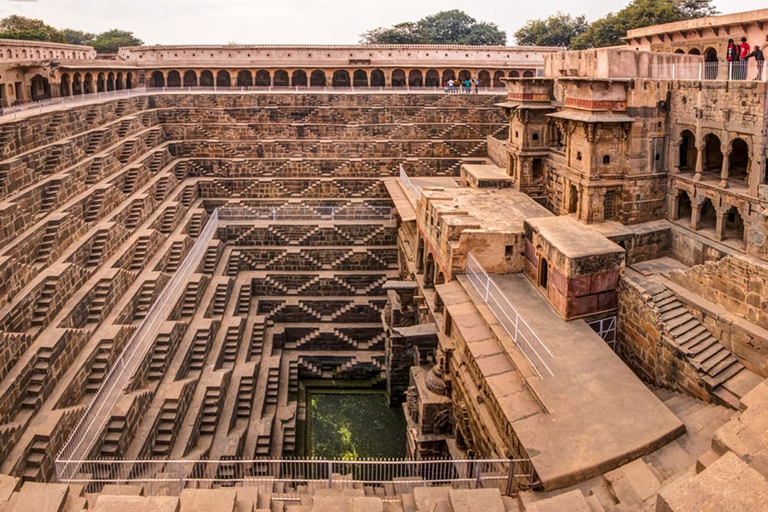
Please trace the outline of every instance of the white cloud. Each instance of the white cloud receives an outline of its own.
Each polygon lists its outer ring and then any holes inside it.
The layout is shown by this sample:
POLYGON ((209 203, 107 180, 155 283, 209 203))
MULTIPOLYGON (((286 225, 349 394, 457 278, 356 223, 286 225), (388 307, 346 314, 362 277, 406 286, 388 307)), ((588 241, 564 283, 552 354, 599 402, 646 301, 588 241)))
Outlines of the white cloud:
MULTIPOLYGON (((463 1, 453 0, 168 0, 97 0, 90 2, 79 0, 40 0, 34 1, 0 0, 0 16, 16 14, 43 19, 58 28, 73 28, 93 32, 116 28, 128 29, 150 44, 283 43, 345 44, 358 42, 360 33, 373 28, 416 19, 442 10, 461 9, 479 20, 494 22, 511 36, 527 19, 546 17, 558 10, 587 15, 591 20, 622 7, 614 0, 579 0, 565 4, 560 0, 540 0, 533 2, 486 0, 463 1)), ((765 7, 765 0, 743 0, 738 3, 719 0, 715 4, 725 13, 765 7)))

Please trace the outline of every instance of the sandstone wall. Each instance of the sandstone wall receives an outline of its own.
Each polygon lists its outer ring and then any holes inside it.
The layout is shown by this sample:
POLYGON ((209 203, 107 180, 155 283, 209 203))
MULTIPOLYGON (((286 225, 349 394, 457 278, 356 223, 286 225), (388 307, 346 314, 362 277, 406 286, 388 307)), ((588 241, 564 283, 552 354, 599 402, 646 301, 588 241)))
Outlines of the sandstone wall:
POLYGON ((491 135, 487 136, 487 144, 488 156, 493 163, 499 167, 507 169, 508 161, 507 144, 505 140, 501 140, 491 135))

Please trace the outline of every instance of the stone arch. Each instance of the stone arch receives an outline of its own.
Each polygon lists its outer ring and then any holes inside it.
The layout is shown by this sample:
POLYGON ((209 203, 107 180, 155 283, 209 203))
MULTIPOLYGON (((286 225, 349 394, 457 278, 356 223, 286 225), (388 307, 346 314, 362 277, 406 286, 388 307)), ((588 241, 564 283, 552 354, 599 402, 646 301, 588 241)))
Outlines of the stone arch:
POLYGON ((675 50, 675 53, 682 55, 685 55, 685 50, 681 49, 683 48, 677 48, 679 49, 675 50))
POLYGON ((700 211, 700 216, 699 229, 710 229, 715 230, 717 226, 717 212, 710 198, 704 198, 700 211))
POLYGON ((308 85, 308 81, 306 72, 302 70, 297 70, 293 72, 292 77, 291 84, 294 86, 300 86, 305 87, 308 85))
POLYGON ((386 85, 384 72, 380 69, 376 69, 371 72, 370 77, 370 85, 373 87, 382 87, 386 85))
POLYGON ((107 91, 111 91, 115 90, 115 76, 114 72, 109 72, 107 76, 107 80, 106 84, 107 88, 107 91))
POLYGON ((72 89, 73 95, 79 95, 83 94, 82 82, 82 78, 80 72, 73 74, 72 85, 72 89))
POLYGON ((351 84, 349 72, 345 70, 335 70, 332 76, 332 87, 350 87, 351 84))
POLYGON ((711 80, 717 78, 718 74, 718 67, 719 67, 717 51, 714 47, 709 47, 704 51, 705 61, 705 70, 704 77, 711 80))
POLYGON ((272 85, 272 76, 268 70, 258 70, 255 76, 254 85, 261 87, 268 87, 272 85))
POLYGON ((413 69, 409 72, 408 81, 408 85, 411 87, 423 87, 424 85, 423 75, 420 69, 413 69))
POLYGON ((513 78, 518 78, 520 77, 520 73, 516 70, 513 70, 509 72, 508 77, 513 78))
POLYGON ((691 131, 686 129, 681 134, 679 150, 679 167, 682 172, 690 171, 694 171, 696 166, 697 152, 695 141, 695 136, 691 131))
POLYGON ((392 83, 392 87, 402 87, 406 85, 406 76, 404 70, 400 69, 395 69, 392 73, 391 81, 392 83))
POLYGON ((505 77, 505 76, 503 71, 497 71, 494 73, 493 82, 493 87, 496 88, 504 88, 504 83, 500 79, 505 77))
POLYGON ((697 48, 691 48, 688 53, 690 55, 701 55, 701 51, 697 48))
POLYGON ((441 85, 440 80, 440 76, 438 71, 434 69, 431 69, 426 72, 425 81, 425 85, 428 87, 440 87, 441 85))
POLYGON ((741 212, 735 206, 731 206, 724 214, 723 225, 722 239, 729 239, 743 242, 745 229, 743 217, 741 216, 741 212))
POLYGON ((456 74, 454 70, 450 69, 446 69, 443 71, 442 78, 443 82, 446 82, 452 79, 456 79, 456 74))
POLYGON ((93 93, 93 86, 92 82, 93 82, 92 74, 87 72, 84 76, 83 84, 83 88, 84 94, 89 94, 93 93))
POLYGON ((535 76, 533 71, 531 70, 527 70, 523 73, 523 77, 530 78, 535 76))
POLYGON ((273 85, 277 87, 286 87, 290 86, 289 77, 287 71, 283 70, 278 70, 274 72, 273 81, 273 85))
POLYGON ((443 272, 442 271, 438 271, 435 280, 435 284, 438 285, 445 284, 445 276, 443 272))
POLYGON ((51 91, 49 79, 38 74, 32 77, 30 84, 31 92, 30 96, 33 102, 51 98, 51 91))
POLYGON ((13 54, 11 49, 8 49, 7 52, 7 57, 8 59, 12 59, 13 58, 13 54))
POLYGON ((433 288, 434 286, 435 271, 436 269, 434 257, 431 252, 428 252, 426 257, 424 269, 424 288, 433 288))
POLYGON ((326 76, 325 72, 321 70, 315 70, 311 72, 310 81, 310 86, 315 87, 324 87, 327 85, 326 76))
POLYGON ((692 213, 692 202, 686 190, 679 190, 677 194, 677 199, 676 210, 674 213, 675 219, 685 221, 686 225, 690 225, 692 213))
POLYGON ((60 90, 60 96, 70 96, 70 77, 68 73, 64 73, 61 75, 60 90))
POLYGON ((117 90, 121 90, 124 89, 124 85, 123 74, 122 72, 118 72, 116 75, 115 85, 117 90))
POLYGON ((478 77, 479 86, 482 87, 490 87, 491 85, 491 76, 488 70, 483 70, 479 72, 478 77))
MULTIPOLYGON (((104 73, 99 73, 97 77, 97 92, 101 93, 105 91, 106 87, 106 85, 104 73)), ((162 77, 162 73, 160 73, 161 79, 162 77)))
POLYGON ((730 149, 728 175, 730 179, 747 181, 750 164, 750 151, 748 143, 743 138, 734 138, 730 144, 730 149))
POLYGON ((197 73, 193 70, 188 70, 184 73, 183 82, 183 87, 197 87, 198 83, 197 82, 197 73))
POLYGON ((126 75, 126 89, 132 89, 133 87, 133 76, 131 72, 128 72, 126 75))
POLYGON ((704 137, 705 146, 704 157, 704 166, 705 170, 713 172, 719 176, 721 173, 723 161, 723 156, 720 138, 711 132, 704 137))
POLYGON ((366 71, 361 69, 359 69, 353 72, 353 87, 368 87, 368 75, 366 71))
POLYGON ((231 87, 231 76, 228 70, 218 70, 216 77, 216 87, 231 87))
POLYGON ((471 72, 465 69, 460 71, 458 76, 459 80, 463 82, 469 79, 471 79, 471 72))
POLYGON ((199 85, 202 87, 214 87, 214 77, 212 71, 208 70, 201 71, 199 85))
POLYGON ((241 70, 238 72, 236 85, 239 87, 249 87, 254 85, 252 72, 248 70, 241 70))
POLYGON ((173 70, 168 73, 167 80, 167 87, 172 88, 170 87, 176 88, 181 87, 181 76, 178 70, 173 70))
MULTIPOLYGON (((161 71, 155 71, 151 74, 150 81, 150 87, 155 88, 161 87, 165 87, 165 79, 161 71)), ((100 80, 103 75, 100 73, 100 80)))

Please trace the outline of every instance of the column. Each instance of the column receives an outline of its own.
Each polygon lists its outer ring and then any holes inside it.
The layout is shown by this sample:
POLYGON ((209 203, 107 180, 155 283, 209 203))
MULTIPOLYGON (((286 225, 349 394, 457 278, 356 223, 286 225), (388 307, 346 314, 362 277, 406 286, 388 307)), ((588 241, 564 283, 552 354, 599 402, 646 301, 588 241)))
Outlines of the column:
POLYGON ((725 212, 718 210, 716 212, 716 238, 719 242, 725 239, 725 212))
POLYGON ((671 144, 671 153, 670 157, 671 159, 673 172, 677 174, 681 173, 680 164, 680 148, 683 141, 677 141, 671 144))
POLYGON ((696 145, 697 153, 697 157, 695 169, 694 181, 700 181, 702 176, 704 161, 705 150, 705 146, 701 145, 696 145))
POLYGON ((691 230, 698 231, 700 228, 701 204, 696 201, 692 201, 691 204, 692 211, 691 212, 691 217, 690 226, 691 230))
POLYGON ((679 207, 678 203, 679 203, 678 195, 669 195, 668 210, 671 220, 679 220, 679 207))
POLYGON ((729 168, 729 163, 730 151, 723 152, 723 159, 721 171, 721 177, 720 186, 723 188, 728 188, 729 168))

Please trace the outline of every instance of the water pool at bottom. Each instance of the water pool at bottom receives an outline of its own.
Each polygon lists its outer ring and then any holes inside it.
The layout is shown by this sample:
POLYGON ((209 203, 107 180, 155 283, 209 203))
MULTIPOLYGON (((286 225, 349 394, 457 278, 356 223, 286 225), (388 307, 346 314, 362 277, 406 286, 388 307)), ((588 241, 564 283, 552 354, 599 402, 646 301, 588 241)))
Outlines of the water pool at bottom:
POLYGON ((333 392, 326 389, 318 390, 307 389, 309 456, 321 458, 357 459, 370 458, 404 458, 406 454, 406 421, 401 407, 390 407, 387 394, 382 391, 372 391, 348 390, 333 392))

